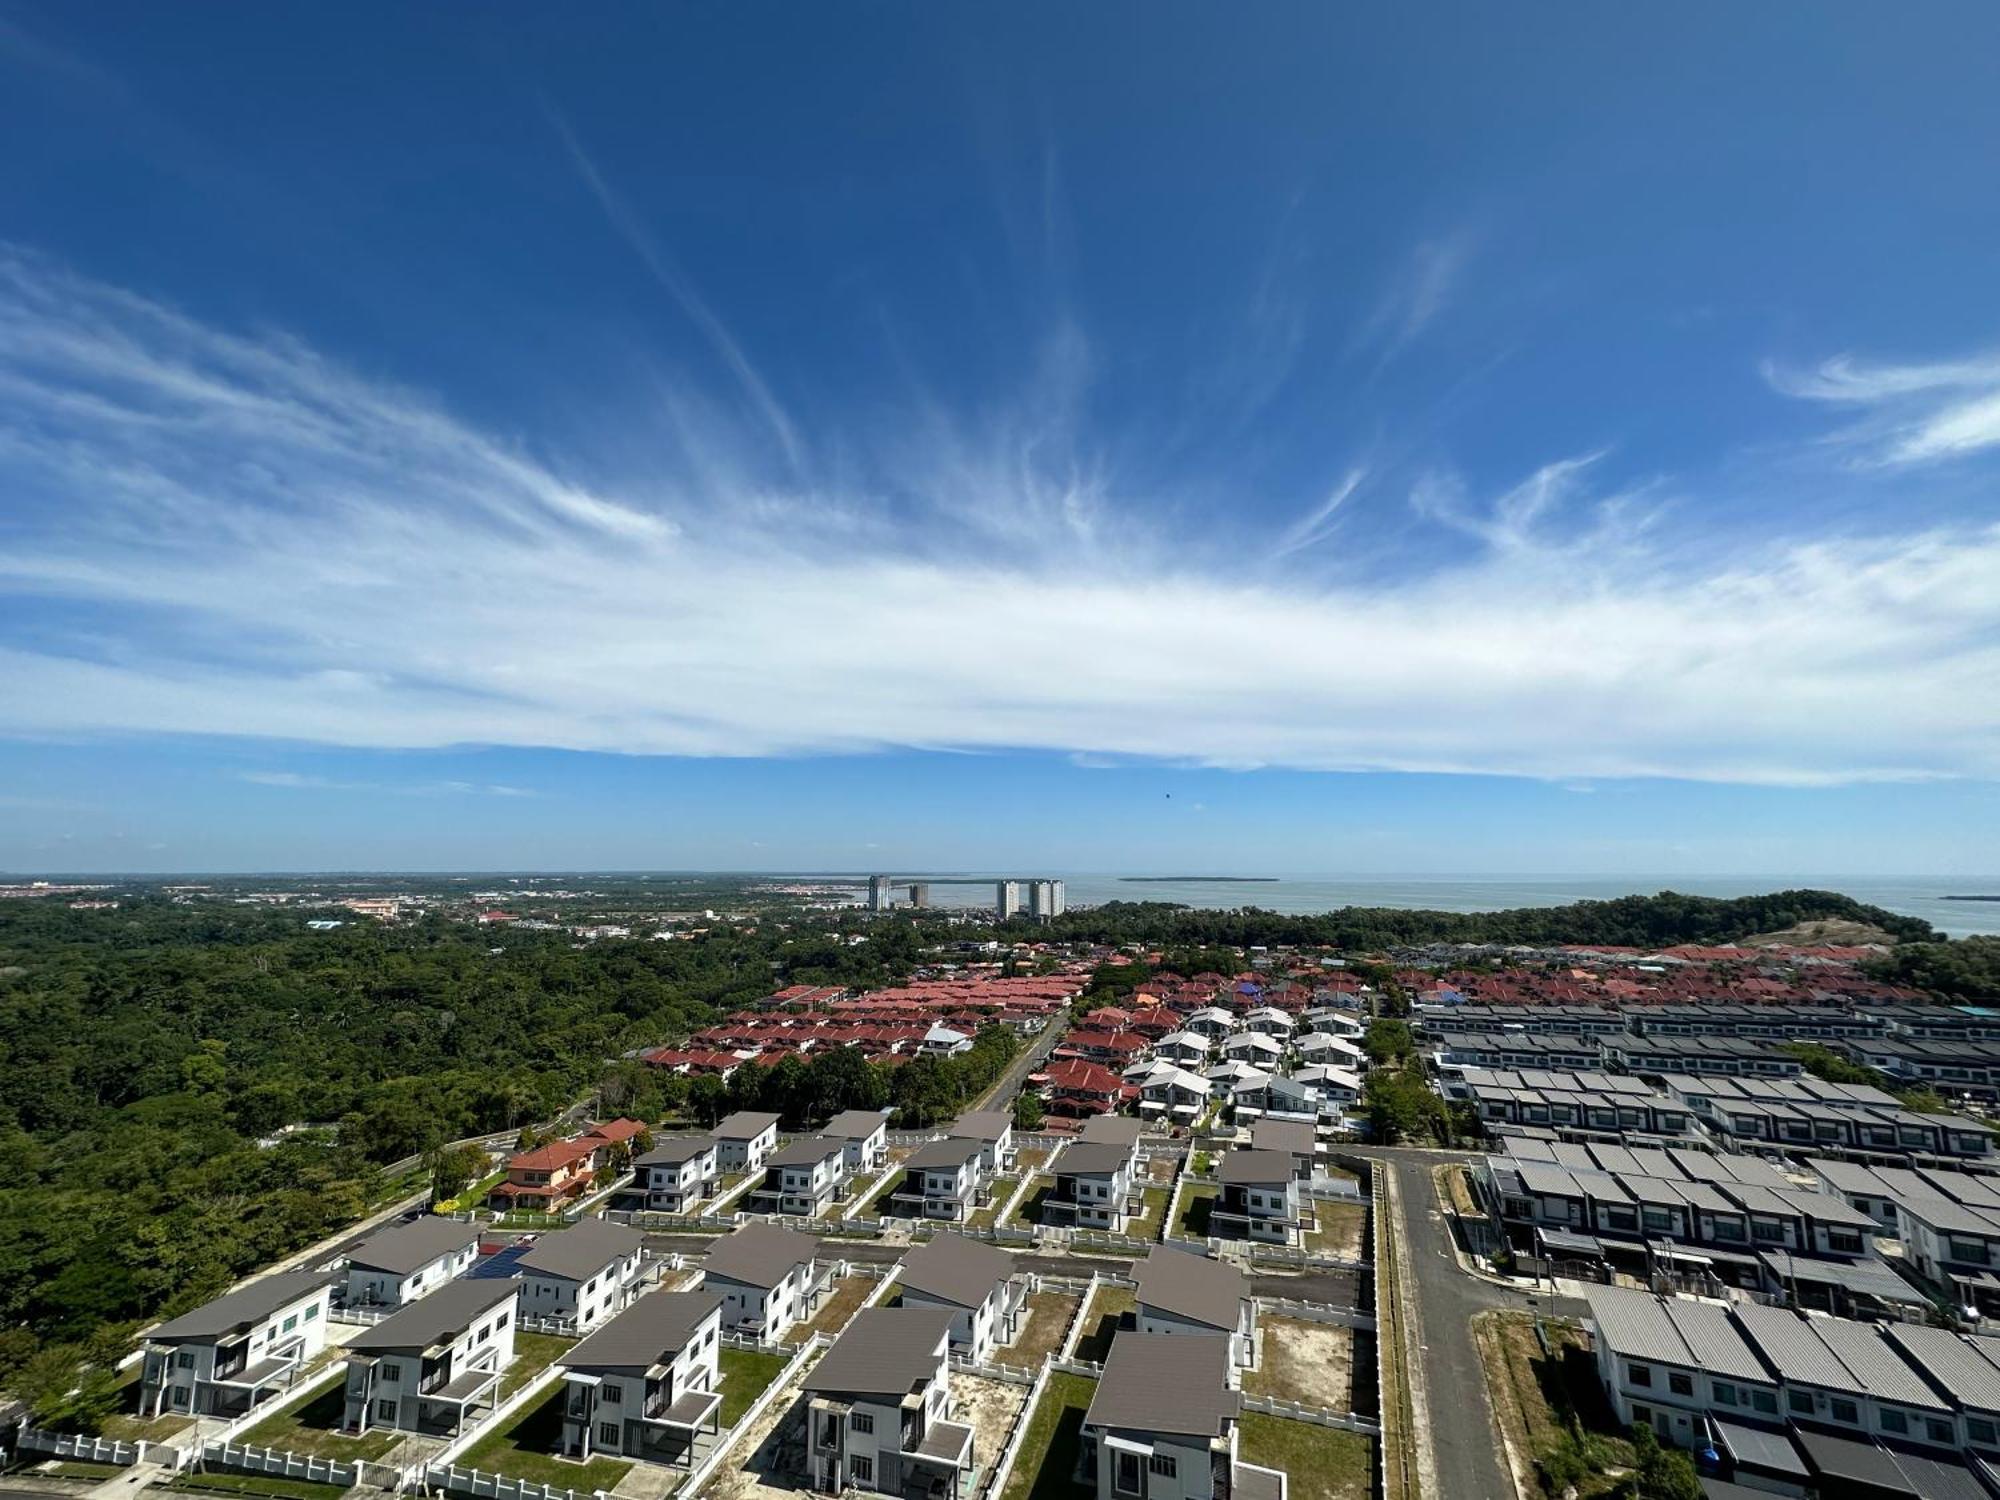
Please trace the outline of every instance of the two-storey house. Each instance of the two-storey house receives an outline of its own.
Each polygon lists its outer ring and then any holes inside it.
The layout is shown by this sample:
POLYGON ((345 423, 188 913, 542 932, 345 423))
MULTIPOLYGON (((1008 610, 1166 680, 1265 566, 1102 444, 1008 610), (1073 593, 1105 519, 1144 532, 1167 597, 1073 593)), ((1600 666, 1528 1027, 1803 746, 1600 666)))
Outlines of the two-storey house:
POLYGON ((431 1436, 454 1436, 495 1407, 503 1372, 512 1360, 520 1282, 514 1278, 453 1281, 346 1341, 345 1430, 354 1435, 385 1428, 431 1436))
POLYGON ((301 1370, 323 1349, 331 1278, 320 1272, 287 1272, 261 1278, 155 1327, 146 1335, 139 1398, 141 1412, 153 1417, 169 1413, 234 1418, 289 1389, 301 1370))
POLYGON ((903 1307, 936 1306, 952 1313, 951 1340, 954 1352, 984 1362, 998 1344, 1013 1340, 1026 1294, 1025 1286, 1015 1278, 1016 1262, 1007 1252, 956 1233, 940 1233, 927 1243, 913 1248, 904 1256, 898 1282, 903 1307))
POLYGON ((1144 1212, 1143 1196, 1136 1189, 1134 1149, 1113 1143, 1080 1141, 1063 1148, 1051 1167, 1053 1186, 1040 1202, 1041 1222, 1048 1225, 1075 1226, 1116 1233, 1124 1229, 1128 1216, 1144 1212))
POLYGON ((760 1223, 745 1225, 715 1242, 702 1264, 702 1290, 721 1293, 723 1327, 767 1343, 776 1342, 796 1321, 810 1316, 828 1279, 815 1264, 816 1241, 806 1235, 773 1225, 760 1223))
POLYGON ((976 1139, 951 1137, 921 1146, 904 1161, 904 1179, 890 1195, 892 1209, 901 1216, 961 1222, 968 1217, 977 1203, 984 1145, 976 1139))
POLYGON ((1079 1452, 1080 1478, 1100 1500, 1285 1500, 1288 1480, 1283 1472, 1244 1463, 1238 1456, 1239 1393, 1229 1387, 1229 1339, 1219 1335, 1176 1335, 1127 1331, 1116 1336, 1084 1419, 1079 1452))
POLYGON ((584 1333, 613 1317, 637 1294, 645 1258, 643 1235, 630 1227, 590 1216, 567 1229, 544 1234, 513 1265, 521 1279, 521 1315, 554 1320, 584 1333))
POLYGON ((978 1141, 981 1147, 980 1168, 982 1181, 1000 1172, 1011 1170, 1016 1162, 1012 1110, 981 1110, 967 1112, 953 1122, 949 1132, 953 1137, 978 1141))
POLYGON ((779 1117, 771 1113, 739 1111, 724 1118, 715 1129, 718 1169, 722 1172, 758 1170, 776 1147, 779 1117))
POLYGON ((600 1144, 586 1137, 552 1142, 510 1156, 505 1178, 488 1192, 488 1205, 501 1213, 516 1209, 555 1213, 588 1191, 595 1178, 600 1144))
POLYGON ((660 1138, 654 1147, 634 1161, 636 1185, 645 1195, 645 1207, 655 1212, 688 1213, 714 1190, 719 1175, 718 1146, 714 1138, 703 1135, 683 1135, 660 1138))
POLYGON ((1133 1270, 1138 1284, 1136 1326, 1143 1333, 1220 1335, 1229 1341, 1231 1378, 1237 1369, 1249 1367, 1254 1356, 1256 1319, 1255 1303, 1247 1277, 1233 1265, 1176 1248, 1157 1246, 1133 1270))
POLYGON ((863 1308, 824 1356, 804 1377, 807 1405, 806 1481, 811 1488, 833 1494, 853 1488, 895 1495, 960 1500, 969 1493, 974 1463, 973 1428, 950 1418, 949 1354, 953 1314, 944 1308, 863 1308))
POLYGON ((828 1122, 823 1134, 843 1144, 845 1170, 851 1176, 880 1170, 887 1161, 886 1133, 887 1115, 877 1111, 847 1110, 836 1115, 828 1122))
POLYGON ((1254 1149, 1224 1152, 1217 1168, 1222 1190, 1211 1206, 1210 1224, 1217 1235, 1290 1245, 1301 1244, 1312 1222, 1289 1153, 1254 1149))
POLYGON ((577 1460, 601 1454, 671 1464, 691 1457, 697 1434, 718 1432, 722 1399, 719 1360, 722 1296, 713 1292, 655 1292, 638 1300, 557 1359, 565 1375, 561 1454, 577 1460))
POLYGON ((399 1306, 412 1302, 469 1270, 478 1257, 479 1227, 441 1217, 425 1216, 375 1234, 348 1253, 343 1301, 349 1306, 399 1306))
POLYGON ((814 1217, 832 1203, 847 1180, 844 1143, 826 1135, 797 1139, 770 1154, 765 1160, 766 1180, 749 1195, 753 1210, 814 1217))

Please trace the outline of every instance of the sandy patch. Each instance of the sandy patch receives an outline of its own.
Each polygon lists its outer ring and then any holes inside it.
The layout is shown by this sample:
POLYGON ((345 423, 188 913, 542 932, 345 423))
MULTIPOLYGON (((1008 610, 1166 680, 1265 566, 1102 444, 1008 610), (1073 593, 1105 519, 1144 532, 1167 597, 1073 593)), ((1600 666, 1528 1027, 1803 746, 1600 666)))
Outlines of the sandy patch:
POLYGON ((974 1457, 977 1464, 988 1469, 996 1462, 1007 1432, 1026 1403, 1030 1388, 999 1380, 954 1372, 951 1376, 951 1420, 971 1425, 974 1430, 974 1457))
POLYGON ((1249 1392, 1342 1412, 1352 1411, 1353 1332, 1346 1327, 1272 1315, 1260 1315, 1256 1367, 1243 1373, 1243 1387, 1249 1392))

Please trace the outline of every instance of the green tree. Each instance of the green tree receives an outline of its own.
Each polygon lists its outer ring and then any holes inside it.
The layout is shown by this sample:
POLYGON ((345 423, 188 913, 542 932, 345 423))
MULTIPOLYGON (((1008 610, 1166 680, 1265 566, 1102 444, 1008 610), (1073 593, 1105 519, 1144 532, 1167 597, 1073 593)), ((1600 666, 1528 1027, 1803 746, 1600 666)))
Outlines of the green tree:
POLYGON ((1638 1500, 1702 1500, 1703 1489, 1698 1473, 1687 1455, 1660 1443, 1650 1423, 1636 1423, 1633 1428, 1633 1438, 1638 1500))
POLYGON ((1027 1132, 1040 1131, 1045 1121, 1045 1109, 1042 1099, 1034 1092, 1024 1091, 1015 1098, 1013 1106, 1013 1125, 1018 1130, 1027 1132))

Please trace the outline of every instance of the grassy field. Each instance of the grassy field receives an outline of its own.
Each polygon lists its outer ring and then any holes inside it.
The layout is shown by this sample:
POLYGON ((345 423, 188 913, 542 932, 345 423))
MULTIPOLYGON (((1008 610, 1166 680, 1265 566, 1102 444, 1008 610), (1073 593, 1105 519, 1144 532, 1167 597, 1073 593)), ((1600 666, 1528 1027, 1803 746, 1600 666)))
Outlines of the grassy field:
POLYGON ((1096 1382, 1086 1377, 1057 1373, 1051 1377, 1032 1416, 1001 1500, 1068 1500, 1086 1491, 1072 1479, 1078 1459, 1083 1421, 1096 1388, 1096 1382))
POLYGON ((535 1379, 559 1356, 570 1348, 575 1341, 565 1336, 517 1332, 514 1357, 503 1375, 499 1390, 500 1399, 504 1399, 535 1379))
POLYGON ((345 1417, 345 1382, 336 1381, 318 1393, 282 1409, 250 1428, 237 1440, 241 1443, 337 1460, 377 1460, 406 1436, 400 1431, 377 1429, 358 1437, 345 1435, 335 1430, 345 1417))
POLYGON ((887 1205, 886 1200, 906 1174, 900 1167, 892 1167, 883 1173, 880 1179, 865 1201, 857 1208, 854 1217, 861 1220, 878 1219, 887 1205))
POLYGON ((1184 1184, 1179 1212, 1171 1233, 1179 1237, 1201 1240, 1210 1236, 1210 1214, 1219 1189, 1215 1184, 1191 1183, 1184 1184))
POLYGON ((1581 1331, 1569 1325, 1547 1324, 1553 1349, 1545 1355, 1529 1314, 1484 1314, 1475 1325, 1475 1338, 1496 1415, 1515 1448, 1536 1461, 1580 1440, 1592 1450, 1589 1474, 1578 1488, 1583 1499, 1608 1493, 1617 1486, 1601 1470, 1630 1465, 1633 1452, 1606 1400, 1581 1331))
POLYGON ((1145 1210, 1142 1215, 1129 1221, 1123 1233, 1131 1237, 1148 1240, 1158 1239, 1171 1195, 1169 1189, 1162 1187, 1150 1187, 1144 1193, 1145 1210))
POLYGON ((1081 1330, 1074 1353, 1076 1359, 1092 1363, 1103 1363, 1124 1314, 1137 1308, 1134 1288, 1114 1286, 1099 1286, 1083 1315, 1081 1330))
POLYGON ((434 1212, 445 1214, 461 1212, 482 1206, 485 1202, 488 1193, 506 1177, 507 1168, 503 1165, 473 1184, 451 1199, 440 1201, 434 1208, 434 1212))
POLYGON ((1007 1222, 1011 1227, 1032 1228, 1039 1226, 1041 1205, 1054 1188, 1054 1178, 1050 1174, 1037 1174, 1031 1181, 1029 1188, 1016 1205, 1007 1222))
POLYGON ((724 1427, 732 1427, 786 1365, 786 1357, 778 1353, 724 1347, 719 1354, 723 1401, 719 1418, 724 1427))
POLYGON ((342 1486, 260 1474, 239 1474, 212 1470, 175 1479, 161 1487, 171 1491, 195 1494, 218 1494, 236 1496, 271 1497, 275 1500, 337 1500, 345 1491, 342 1486))
POLYGON ((186 1413, 167 1412, 157 1417, 141 1416, 139 1408, 143 1362, 136 1362, 122 1374, 117 1386, 120 1402, 119 1411, 104 1420, 101 1430, 103 1436, 124 1441, 159 1442, 191 1424, 194 1419, 186 1413))
POLYGON ((1046 1358, 1058 1352, 1059 1342, 1078 1300, 1074 1294, 1049 1290, 1032 1293, 1026 1301, 1021 1335, 1015 1342, 1000 1349, 997 1356, 1000 1361, 1014 1366, 1037 1367, 1046 1358))
POLYGON ((1367 1436, 1258 1413, 1244 1413, 1239 1426, 1239 1457, 1247 1462, 1284 1471, 1288 1476, 1287 1494, 1294 1500, 1365 1500, 1371 1489, 1373 1443, 1367 1436))
POLYGON ((1362 1253, 1362 1237, 1366 1226, 1367 1209, 1359 1204, 1334 1203, 1320 1200, 1312 1204, 1316 1227, 1306 1235, 1305 1247, 1310 1251, 1337 1255, 1358 1256, 1362 1253))
POLYGON ((527 1407, 504 1426, 475 1443, 460 1460, 461 1465, 554 1487, 584 1491, 612 1489, 633 1466, 627 1460, 597 1457, 580 1463, 555 1457, 561 1439, 566 1389, 559 1387, 542 1400, 527 1407))

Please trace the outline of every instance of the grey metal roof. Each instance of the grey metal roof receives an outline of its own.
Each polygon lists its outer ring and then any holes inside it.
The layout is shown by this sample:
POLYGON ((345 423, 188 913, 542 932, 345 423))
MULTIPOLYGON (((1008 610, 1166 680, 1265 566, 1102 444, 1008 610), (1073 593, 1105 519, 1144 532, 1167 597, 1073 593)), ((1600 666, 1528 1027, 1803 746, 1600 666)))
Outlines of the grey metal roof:
POLYGON ((928 1143, 911 1154, 902 1164, 906 1170, 941 1169, 959 1167, 980 1154, 984 1148, 984 1144, 975 1138, 954 1136, 928 1143))
POLYGON ((1794 1312, 1746 1303, 1731 1310, 1742 1328, 1782 1380, 1809 1384, 1856 1395, 1871 1395, 1871 1391, 1815 1331, 1813 1323, 1794 1312))
POLYGON ((569 1369, 644 1369, 671 1361, 723 1302, 721 1294, 712 1292, 654 1292, 637 1298, 630 1306, 560 1356, 556 1362, 569 1369))
POLYGON ((1875 1396, 1902 1404, 1948 1411, 1948 1405, 1913 1366, 1900 1355, 1899 1347, 1884 1339, 1880 1326, 1830 1318, 1817 1318, 1810 1321, 1815 1332, 1859 1382, 1875 1396))
POLYGON ((1107 1143, 1130 1147, 1139 1141, 1144 1129, 1144 1123, 1136 1118, 1105 1114, 1093 1117, 1084 1124, 1079 1134, 1080 1141, 1096 1144, 1107 1143))
POLYGON ((1654 1294, 1609 1286, 1592 1286, 1585 1297, 1599 1337, 1614 1354, 1628 1358, 1692 1367, 1699 1363, 1660 1300, 1654 1294))
POLYGON ((1293 1163, 1288 1153, 1253 1148, 1246 1150, 1240 1149, 1224 1153, 1220 1160, 1218 1173, 1221 1183, 1231 1185, 1254 1185, 1287 1182, 1293 1177, 1293 1163))
POLYGON ((773 1113, 737 1111, 724 1118, 715 1129, 717 1140, 750 1140, 779 1124, 779 1116, 773 1113))
POLYGON ((715 1276, 763 1289, 775 1286, 795 1267, 811 1263, 817 1249, 817 1242, 807 1236, 778 1226, 758 1223, 743 1226, 714 1242, 703 1262, 704 1276, 715 1276))
POLYGON ((765 1157, 765 1165, 775 1167, 812 1165, 844 1152, 844 1142, 828 1136, 816 1136, 796 1140, 765 1157))
POLYGON ((1792 1475, 1803 1481, 1810 1478, 1810 1472, 1787 1433, 1711 1417, 1711 1421, 1724 1449, 1739 1466, 1751 1466, 1768 1472, 1792 1475))
POLYGON ((1065 1148, 1049 1170, 1057 1177, 1068 1175, 1109 1175, 1128 1165, 1132 1159, 1128 1146, 1110 1142, 1080 1141, 1065 1148))
POLYGON ((952 1124, 951 1132, 954 1136, 965 1137, 988 1143, 998 1141, 1013 1129, 1013 1117, 1011 1111, 995 1110, 967 1111, 952 1124))
POLYGON ((481 1235, 478 1226, 435 1216, 427 1216, 395 1227, 365 1241, 349 1253, 349 1263, 363 1268, 404 1275, 476 1243, 481 1235))
POLYGON ((1156 1245, 1134 1269, 1138 1302, 1184 1319, 1231 1332, 1238 1327, 1242 1301, 1250 1295, 1249 1281, 1239 1269, 1199 1253, 1156 1245))
POLYGON ((1017 1267, 1013 1257, 1006 1252, 960 1234, 945 1232, 904 1254, 899 1284, 907 1289, 960 1307, 977 1308, 1017 1267))
POLYGON ((288 1305, 326 1287, 331 1279, 327 1273, 303 1271, 270 1275, 226 1293, 155 1328, 147 1337, 164 1342, 198 1341, 222 1338, 251 1326, 288 1305))
POLYGON ((1886 1262, 1866 1258, 1848 1261, 1800 1257, 1783 1250, 1765 1250, 1758 1257, 1780 1281, 1798 1281, 1843 1287, 1854 1293, 1885 1301, 1917 1306, 1928 1305, 1928 1298, 1900 1276, 1886 1262))
POLYGON ((823 1134, 842 1140, 861 1140, 886 1127, 887 1116, 879 1112, 862 1110, 848 1110, 835 1115, 824 1128, 823 1134))
POLYGON ((715 1148, 716 1142, 714 1136, 703 1134, 658 1137, 652 1150, 635 1159, 634 1166, 665 1165, 678 1165, 715 1148))
POLYGON ((1672 1297, 1664 1303, 1667 1315, 1699 1366, 1735 1379, 1769 1382, 1772 1376, 1730 1319, 1726 1309, 1715 1304, 1672 1297))
POLYGON ((1240 1411, 1240 1395, 1226 1386, 1229 1340, 1222 1334, 1149 1334, 1125 1331, 1115 1337, 1085 1419, 1086 1426, 1212 1438, 1220 1435, 1240 1411))
POLYGON ((1259 1150, 1269 1149, 1309 1158, 1316 1154, 1317 1146, 1316 1128, 1310 1123, 1262 1120, 1251 1125, 1252 1146, 1259 1150))
POLYGON ((1915 1324, 1891 1323, 1885 1332, 1913 1366, 1922 1370, 1939 1389, 1962 1405, 1990 1412, 2000 1412, 2000 1368, 1978 1345, 2000 1341, 1967 1339, 1946 1329, 1915 1324))
POLYGON ((517 1278, 453 1280, 350 1339, 344 1345, 350 1352, 388 1352, 426 1349, 453 1340, 490 1308, 517 1297, 522 1282, 517 1278))
POLYGON ((579 1282, 589 1280, 606 1267, 639 1251, 644 1245, 643 1235, 627 1226, 590 1216, 569 1228, 542 1235, 532 1248, 518 1258, 515 1265, 524 1272, 579 1282))
POLYGON ((865 1308, 857 1312, 831 1348, 808 1373, 803 1384, 807 1391, 904 1397, 936 1373, 955 1313, 943 1308, 865 1308))

